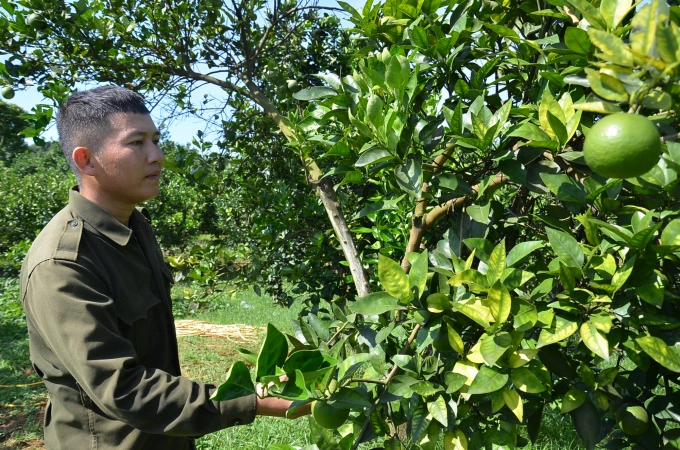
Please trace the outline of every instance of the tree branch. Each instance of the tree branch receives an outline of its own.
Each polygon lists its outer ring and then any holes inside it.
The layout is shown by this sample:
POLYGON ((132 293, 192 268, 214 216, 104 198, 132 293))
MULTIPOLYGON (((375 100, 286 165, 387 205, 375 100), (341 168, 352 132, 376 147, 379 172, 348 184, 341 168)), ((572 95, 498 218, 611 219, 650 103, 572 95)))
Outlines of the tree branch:
MULTIPOLYGON (((371 407, 368 413, 367 418, 363 425, 361 430, 352 447, 351 450, 356 450, 360 444, 361 440, 367 429, 370 423, 370 417, 380 403, 383 396, 387 390, 387 386, 399 371, 399 367, 395 364, 387 376, 384 381, 385 387, 371 407)), ((399 353, 399 355, 405 355, 418 333, 422 325, 416 325, 412 331, 406 343, 399 353)))
MULTIPOLYGON (((426 213, 426 209, 428 205, 427 196, 429 189, 428 183, 424 182, 421 191, 424 195, 418 201, 414 213, 412 221, 412 228, 409 237, 409 239, 401 265, 404 270, 407 270, 408 265, 407 252, 415 252, 420 246, 425 230, 423 229, 424 225, 423 219, 426 213)), ((444 164, 451 156, 456 147, 452 145, 445 152, 437 157, 433 162, 433 173, 437 173, 445 168, 444 164)))

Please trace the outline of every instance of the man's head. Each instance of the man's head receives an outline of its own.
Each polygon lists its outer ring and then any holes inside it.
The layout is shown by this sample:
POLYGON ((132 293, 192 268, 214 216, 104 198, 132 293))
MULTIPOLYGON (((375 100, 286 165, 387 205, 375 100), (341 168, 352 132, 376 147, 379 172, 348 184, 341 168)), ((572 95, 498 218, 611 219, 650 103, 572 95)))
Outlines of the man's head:
POLYGON ((86 147, 95 153, 99 153, 104 139, 110 130, 111 116, 122 113, 150 114, 142 97, 127 89, 116 86, 101 86, 93 89, 72 94, 59 109, 56 121, 60 143, 67 160, 79 183, 81 182, 81 176, 78 168, 73 159, 73 150, 79 147, 86 147))
POLYGON ((163 164, 163 155, 159 146, 160 134, 140 96, 126 89, 110 86, 73 94, 60 109, 57 119, 57 124, 61 143, 66 157, 78 180, 80 191, 83 195, 116 215, 120 212, 123 223, 136 204, 150 199, 158 195, 160 174, 163 164))

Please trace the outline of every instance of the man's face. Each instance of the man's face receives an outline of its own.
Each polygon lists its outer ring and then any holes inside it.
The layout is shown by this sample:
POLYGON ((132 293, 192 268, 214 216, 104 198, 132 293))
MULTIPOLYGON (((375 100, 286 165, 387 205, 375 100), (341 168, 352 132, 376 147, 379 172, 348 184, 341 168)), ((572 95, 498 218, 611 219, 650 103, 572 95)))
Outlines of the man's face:
POLYGON ((109 116, 110 128, 109 134, 103 136, 99 154, 95 156, 101 167, 100 175, 96 178, 100 192, 111 200, 123 204, 136 204, 158 196, 160 175, 163 164, 163 155, 158 145, 160 134, 149 114, 126 113, 109 116))

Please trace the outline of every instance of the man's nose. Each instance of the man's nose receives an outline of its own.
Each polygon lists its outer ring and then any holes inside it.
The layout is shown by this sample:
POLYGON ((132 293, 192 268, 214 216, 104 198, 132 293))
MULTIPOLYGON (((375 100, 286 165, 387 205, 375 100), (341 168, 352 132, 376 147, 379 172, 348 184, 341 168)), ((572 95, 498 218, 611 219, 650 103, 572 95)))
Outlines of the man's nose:
POLYGON ((158 163, 162 167, 164 162, 163 153, 160 147, 156 144, 152 142, 150 151, 149 156, 149 162, 152 163, 158 163))

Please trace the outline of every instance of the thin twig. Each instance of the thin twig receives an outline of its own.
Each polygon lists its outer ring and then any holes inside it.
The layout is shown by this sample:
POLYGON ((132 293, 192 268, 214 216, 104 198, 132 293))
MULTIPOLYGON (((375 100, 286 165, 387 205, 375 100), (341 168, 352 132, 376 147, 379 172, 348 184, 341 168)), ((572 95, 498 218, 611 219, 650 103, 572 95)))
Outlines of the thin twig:
POLYGON ((348 321, 346 321, 335 333, 329 340, 327 343, 328 346, 331 347, 333 342, 341 333, 346 327, 350 322, 348 321))

